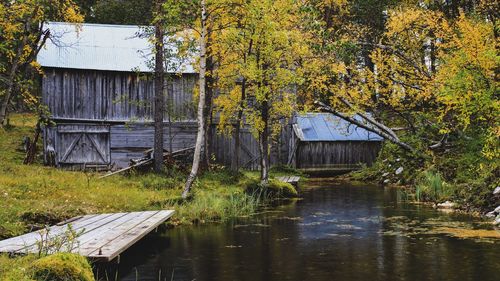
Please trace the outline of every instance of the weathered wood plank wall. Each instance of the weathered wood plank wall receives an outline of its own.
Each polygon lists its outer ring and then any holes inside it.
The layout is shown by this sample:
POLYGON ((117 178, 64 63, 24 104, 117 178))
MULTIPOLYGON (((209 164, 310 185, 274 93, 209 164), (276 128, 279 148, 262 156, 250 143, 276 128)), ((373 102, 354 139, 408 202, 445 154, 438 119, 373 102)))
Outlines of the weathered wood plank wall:
MULTIPOLYGON (((46 68, 42 83, 43 102, 48 105, 54 118, 86 119, 101 120, 119 120, 123 121, 138 120, 152 120, 154 109, 154 83, 150 75, 127 72, 102 71, 46 68)), ((197 79, 197 74, 183 74, 182 76, 172 75, 166 82, 165 104, 170 105, 173 120, 195 120, 195 112, 192 98, 197 79)), ((166 110, 165 121, 168 115, 166 110)))
MULTIPOLYGON (((133 125, 115 125, 111 127, 111 153, 113 161, 118 167, 127 167, 130 159, 142 157, 144 151, 153 147, 154 139, 154 127, 150 124, 135 124, 133 125)), ((173 152, 184 148, 192 147, 195 143, 196 133, 197 130, 196 123, 188 122, 174 122, 170 130, 166 127, 170 126, 165 123, 164 134, 164 149, 169 150, 171 145, 173 152)))
MULTIPOLYGON (((97 164, 108 165, 113 164, 117 167, 124 167, 128 166, 130 159, 136 159, 144 156, 144 151, 153 147, 154 127, 150 124, 135 123, 131 124, 110 124, 105 126, 93 124, 74 124, 62 123, 55 126, 45 128, 44 133, 44 146, 51 145, 55 148, 56 156, 56 164, 61 165, 84 164, 97 164), (81 129, 77 132, 65 133, 67 127, 77 127, 81 129), (106 127, 108 131, 102 131, 96 132, 96 128, 102 127, 106 127)), ((164 137, 164 147, 168 150, 171 144, 174 151, 193 146, 195 142, 196 132, 196 124, 192 122, 174 122, 170 131, 166 128, 170 125, 165 124, 164 137)))
MULTIPOLYGON (((142 157, 145 150, 153 147, 154 130, 151 122, 154 110, 154 93, 152 76, 130 72, 121 72, 46 68, 42 83, 43 102, 48 106, 57 125, 44 129, 44 145, 47 160, 47 151, 52 149, 56 154, 55 160, 57 164, 63 165, 82 164, 115 165, 115 167, 126 167, 130 159, 142 157)), ((323 167, 334 164, 345 164, 372 163, 376 157, 381 144, 376 142, 299 142, 297 146, 291 124, 282 123, 282 133, 271 142, 271 165, 288 164, 291 153, 296 153, 292 159, 292 164, 299 168, 323 167)), ((180 76, 174 75, 168 79, 165 96, 167 104, 171 109, 165 112, 164 148, 177 150, 193 146, 196 138, 195 108, 193 101, 193 90, 197 81, 197 74, 184 74, 180 76), (172 123, 167 122, 170 110, 172 123)), ((247 126, 241 132, 240 166, 249 169, 258 169, 260 165, 258 143, 247 126)), ((217 133, 215 124, 212 128, 210 154, 215 157, 216 162, 226 166, 230 166, 234 148, 234 140, 230 137, 217 133)))
POLYGON ((313 142, 303 142, 299 143, 296 154, 296 168, 323 168, 338 165, 351 165, 363 163, 370 165, 376 158, 381 147, 381 142, 367 141, 350 141, 328 142, 317 141, 313 142))
MULTIPOLYGON (((240 137, 240 167, 253 170, 259 169, 260 165, 260 156, 258 143, 252 134, 250 127, 241 128, 240 137)), ((211 149, 210 154, 214 156, 217 162, 225 166, 230 167, 232 158, 234 154, 234 139, 230 136, 218 133, 214 124, 212 131, 211 149)), ((271 165, 286 164, 288 156, 288 149, 291 131, 289 125, 283 127, 282 132, 271 143, 271 151, 270 153, 271 165)))
MULTIPOLYGON (((92 124, 82 124, 78 125, 65 123, 46 128, 44 137, 45 145, 50 144, 56 148, 56 160, 58 165, 85 164, 113 164, 117 167, 127 167, 130 160, 142 157, 144 151, 153 147, 154 127, 150 124, 137 123, 131 124, 111 124, 107 126, 92 124), (80 129, 69 134, 63 132, 73 127, 80 129), (90 138, 94 139, 95 145, 90 138), (104 158, 99 156, 103 154, 104 158)), ((170 130, 165 123, 164 138, 164 147, 168 150, 171 144, 174 151, 193 146, 195 142, 197 128, 194 122, 174 122, 170 130)), ((240 166, 249 169, 258 169, 260 164, 258 144, 248 128, 243 128, 241 134, 240 166)), ((230 137, 217 133, 215 126, 212 126, 211 154, 215 158, 216 162, 229 167, 234 153, 234 140, 230 137)), ((280 141, 273 142, 271 153, 272 164, 285 164, 288 153, 286 149, 286 133, 283 133, 280 141)))

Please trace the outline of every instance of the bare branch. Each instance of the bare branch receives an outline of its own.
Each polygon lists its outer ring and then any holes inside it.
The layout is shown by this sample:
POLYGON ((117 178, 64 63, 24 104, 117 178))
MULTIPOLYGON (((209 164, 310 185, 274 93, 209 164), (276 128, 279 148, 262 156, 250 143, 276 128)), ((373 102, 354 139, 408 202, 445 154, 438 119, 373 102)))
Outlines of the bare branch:
POLYGON ((346 121, 354 124, 361 128, 371 132, 375 133, 406 150, 411 152, 415 152, 415 149, 411 146, 399 140, 399 138, 393 136, 394 132, 384 125, 376 121, 372 118, 366 119, 367 114, 360 115, 358 112, 357 114, 361 117, 368 123, 373 126, 373 127, 366 124, 352 117, 337 111, 331 107, 322 102, 316 101, 315 103, 322 111, 331 113, 340 118, 346 121), (385 130, 381 130, 380 127, 384 127, 390 130, 392 134, 385 132, 385 130))

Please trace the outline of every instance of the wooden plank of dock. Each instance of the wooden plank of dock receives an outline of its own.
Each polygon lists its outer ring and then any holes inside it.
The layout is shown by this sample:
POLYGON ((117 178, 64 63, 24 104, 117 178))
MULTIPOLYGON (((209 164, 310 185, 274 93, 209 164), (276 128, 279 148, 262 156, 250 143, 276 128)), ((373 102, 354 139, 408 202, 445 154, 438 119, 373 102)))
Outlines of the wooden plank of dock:
POLYGON ((295 187, 297 187, 299 182, 300 178, 299 176, 283 176, 275 178, 280 181, 292 184, 295 187))
MULTIPOLYGON (((66 223, 53 226, 49 228, 47 233, 43 230, 33 232, 0 241, 0 252, 18 254, 38 253, 40 249, 40 242, 42 238, 51 241, 63 238, 68 231, 70 224, 72 230, 79 234, 73 242, 71 252, 79 254, 83 256, 106 261, 111 261, 131 246, 168 219, 174 214, 174 210, 163 210, 159 211, 152 211, 121 213, 114 213, 94 215, 88 215, 73 219, 66 223)), ((68 249, 71 245, 62 245, 61 249, 68 249)))

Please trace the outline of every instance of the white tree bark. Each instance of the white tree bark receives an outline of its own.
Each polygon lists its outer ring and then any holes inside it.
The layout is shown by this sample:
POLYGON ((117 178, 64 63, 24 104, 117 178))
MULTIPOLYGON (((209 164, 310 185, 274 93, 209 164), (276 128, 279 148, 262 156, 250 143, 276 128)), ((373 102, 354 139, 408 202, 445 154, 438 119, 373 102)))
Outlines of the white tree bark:
POLYGON ((201 27, 200 50, 200 60, 199 83, 199 97, 197 113, 197 125, 198 127, 192 166, 191 171, 186 181, 184 189, 182 194, 182 198, 187 198, 190 192, 193 183, 198 173, 202 153, 202 149, 204 144, 205 128, 204 116, 205 102, 206 67, 206 44, 207 28, 206 23, 207 19, 206 4, 206 0, 201 0, 201 27))

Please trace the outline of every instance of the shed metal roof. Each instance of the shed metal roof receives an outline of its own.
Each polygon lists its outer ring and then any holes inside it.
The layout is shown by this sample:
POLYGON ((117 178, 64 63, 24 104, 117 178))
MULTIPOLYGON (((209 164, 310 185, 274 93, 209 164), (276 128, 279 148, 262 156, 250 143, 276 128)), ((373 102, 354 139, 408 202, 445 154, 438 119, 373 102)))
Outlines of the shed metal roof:
MULTIPOLYGON (((382 137, 374 133, 368 131, 329 113, 305 113, 307 114, 300 115, 296 117, 296 126, 294 126, 294 131, 301 141, 383 141, 382 137)), ((354 116, 358 120, 363 120, 358 116, 354 116)))
MULTIPOLYGON (((42 67, 50 67, 76 69, 85 69, 115 71, 129 71, 152 72, 151 63, 154 59, 153 46, 145 36, 140 36, 145 32, 145 27, 125 25, 87 24, 89 23, 78 24, 55 22, 49 22, 46 27, 50 29, 51 37, 38 55, 37 60, 42 67)), ((192 62, 175 60, 168 72, 195 73, 192 62)))

